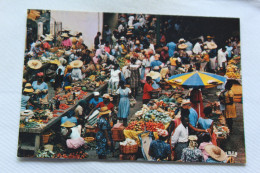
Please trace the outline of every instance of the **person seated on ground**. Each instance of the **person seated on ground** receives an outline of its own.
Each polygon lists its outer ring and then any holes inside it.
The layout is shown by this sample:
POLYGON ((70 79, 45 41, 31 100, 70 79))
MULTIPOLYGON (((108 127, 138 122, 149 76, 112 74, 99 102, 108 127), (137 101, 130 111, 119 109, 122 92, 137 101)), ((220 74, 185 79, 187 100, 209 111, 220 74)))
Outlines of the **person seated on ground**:
POLYGON ((146 82, 144 86, 143 93, 143 104, 148 104, 151 98, 151 94, 156 91, 152 86, 153 81, 152 78, 153 77, 147 76, 146 77, 146 82))
POLYGON ((74 60, 76 61, 72 61, 70 64, 72 67, 73 68, 71 73, 71 77, 73 81, 75 81, 82 80, 83 78, 81 68, 83 66, 83 62, 80 60, 74 60))
POLYGON ((97 103, 103 102, 103 98, 101 98, 99 92, 93 92, 94 96, 89 102, 89 106, 91 110, 92 109, 94 108, 99 104, 97 103))
POLYGON ((89 106, 86 100, 80 100, 76 108, 75 109, 75 116, 76 116, 79 123, 80 124, 83 126, 84 126, 84 122, 85 116, 89 114, 90 111, 89 106))
POLYGON ((219 147, 211 144, 209 144, 205 146, 205 152, 209 155, 207 160, 204 162, 211 163, 226 163, 228 158, 227 157, 226 153, 219 147))
POLYGON ((197 136, 193 135, 190 135, 188 139, 189 139, 189 147, 188 147, 184 149, 183 150, 181 160, 183 162, 202 162, 203 160, 203 154, 201 150, 197 148, 198 145, 196 141, 198 140, 197 136))
POLYGON ((114 152, 112 135, 111 128, 109 121, 109 114, 112 112, 106 107, 102 107, 99 114, 97 123, 98 131, 96 134, 96 146, 97 144, 96 151, 99 159, 106 159, 107 154, 109 154, 109 152, 114 152))
POLYGON ((159 139, 157 140, 153 140, 150 145, 149 150, 149 155, 156 161, 171 160, 171 153, 170 144, 168 144, 165 142, 167 138, 168 134, 167 130, 158 129, 157 131, 158 133, 159 139))
POLYGON ((203 155, 203 160, 206 161, 208 159, 209 155, 205 150, 205 146, 213 143, 211 141, 211 137, 208 133, 204 133, 201 135, 199 135, 198 139, 199 149, 202 151, 203 155))
POLYGON ((189 114, 190 114, 188 109, 183 109, 181 112, 181 122, 177 127, 174 132, 171 138, 171 144, 172 148, 174 151, 174 160, 180 160, 181 158, 183 149, 188 147, 188 140, 189 132, 188 128, 189 120, 189 114))
POLYGON ((27 105, 32 102, 30 95, 34 91, 30 83, 27 83, 25 86, 25 87, 22 94, 21 101, 21 111, 27 110, 28 106, 27 105))
POLYGON ((34 81, 32 84, 32 86, 35 91, 35 93, 38 101, 39 99, 40 103, 42 101, 47 101, 48 91, 48 85, 44 82, 43 77, 44 76, 43 72, 39 72, 38 74, 37 72, 37 81, 34 81))
POLYGON ((77 149, 85 144, 85 143, 84 139, 81 136, 81 130, 82 126, 80 125, 76 126, 76 124, 69 121, 64 122, 66 123, 61 124, 61 127, 65 127, 67 129, 67 133, 62 137, 64 137, 63 139, 64 141, 62 142, 66 142, 66 144, 67 148, 72 149, 77 149))

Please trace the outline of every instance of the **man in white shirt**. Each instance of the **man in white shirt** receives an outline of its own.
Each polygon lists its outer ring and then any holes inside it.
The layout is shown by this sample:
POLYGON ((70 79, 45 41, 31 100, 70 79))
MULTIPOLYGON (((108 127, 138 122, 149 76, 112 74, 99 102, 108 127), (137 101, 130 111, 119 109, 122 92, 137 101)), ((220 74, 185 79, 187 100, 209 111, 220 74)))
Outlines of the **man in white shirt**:
POLYGON ((181 123, 175 130, 171 138, 171 145, 174 149, 175 153, 175 157, 174 160, 179 160, 181 159, 182 151, 183 149, 188 147, 188 137, 189 133, 188 132, 189 114, 189 110, 187 109, 183 109, 181 113, 181 123))
POLYGON ((218 66, 221 68, 225 68, 226 66, 227 60, 228 52, 227 52, 225 47, 222 48, 218 50, 218 56, 217 54, 218 60, 218 66))
POLYGON ((200 38, 194 46, 193 51, 195 54, 201 54, 202 50, 201 48, 202 44, 202 40, 201 42, 200 38))

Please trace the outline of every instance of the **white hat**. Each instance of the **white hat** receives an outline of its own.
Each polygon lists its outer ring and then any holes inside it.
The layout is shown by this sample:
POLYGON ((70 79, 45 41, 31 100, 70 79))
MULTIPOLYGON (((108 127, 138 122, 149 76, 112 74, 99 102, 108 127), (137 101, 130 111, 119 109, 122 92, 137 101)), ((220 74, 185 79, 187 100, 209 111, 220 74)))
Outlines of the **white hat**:
POLYGON ((99 96, 100 95, 99 92, 93 92, 94 96, 99 96))
POLYGON ((184 38, 180 38, 179 41, 179 42, 183 42, 181 41, 185 42, 185 39, 184 38))
POLYGON ((190 104, 191 103, 189 99, 183 99, 181 105, 182 106, 186 104, 190 104))

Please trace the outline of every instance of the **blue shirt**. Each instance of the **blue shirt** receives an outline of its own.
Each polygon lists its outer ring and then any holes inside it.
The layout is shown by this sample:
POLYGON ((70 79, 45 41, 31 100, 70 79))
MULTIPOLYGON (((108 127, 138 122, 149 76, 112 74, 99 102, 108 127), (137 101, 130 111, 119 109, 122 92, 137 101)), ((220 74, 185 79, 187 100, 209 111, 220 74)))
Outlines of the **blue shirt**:
POLYGON ((232 46, 228 47, 230 46, 225 46, 228 53, 228 55, 229 59, 232 55, 232 51, 233 47, 232 46))
POLYGON ((162 62, 159 60, 155 60, 151 62, 151 65, 152 69, 156 66, 158 66, 162 65, 162 62))
MULTIPOLYGON (((44 82, 43 82, 39 85, 38 86, 37 81, 34 81, 32 84, 33 89, 35 90, 39 89, 41 91, 47 89, 48 91, 48 85, 44 82)), ((47 97, 47 94, 42 94, 41 93, 40 98, 45 98, 46 95, 47 97)))
POLYGON ((161 159, 162 160, 168 157, 169 154, 171 153, 170 144, 165 143, 164 141, 158 140, 153 140, 150 145, 149 152, 150 150, 151 157, 152 157, 157 160, 157 159, 161 159))
POLYGON ((168 48, 169 57, 172 57, 174 54, 174 52, 176 48, 176 44, 174 42, 170 42, 166 45, 168 48))
POLYGON ((213 121, 212 119, 204 119, 200 117, 198 120, 198 123, 201 128, 206 130, 206 129, 210 128, 211 125, 213 121))
POLYGON ((196 126, 198 119, 198 115, 195 109, 191 108, 188 110, 190 111, 189 118, 189 122, 193 127, 197 127, 196 126))
POLYGON ((69 117, 65 116, 61 118, 61 124, 66 123, 64 122, 69 121, 73 123, 77 124, 77 118, 76 117, 72 117, 68 118, 69 117))
POLYGON ((193 47, 193 44, 192 43, 188 41, 188 42, 185 43, 188 47, 187 46, 186 51, 192 51, 193 47))
POLYGON ((27 103, 30 98, 30 96, 22 95, 21 100, 21 111, 26 110, 27 103))
POLYGON ((98 103, 103 102, 103 98, 100 98, 99 96, 98 101, 96 101, 93 97, 90 101, 89 104, 93 104, 94 106, 95 107, 96 107, 98 103))

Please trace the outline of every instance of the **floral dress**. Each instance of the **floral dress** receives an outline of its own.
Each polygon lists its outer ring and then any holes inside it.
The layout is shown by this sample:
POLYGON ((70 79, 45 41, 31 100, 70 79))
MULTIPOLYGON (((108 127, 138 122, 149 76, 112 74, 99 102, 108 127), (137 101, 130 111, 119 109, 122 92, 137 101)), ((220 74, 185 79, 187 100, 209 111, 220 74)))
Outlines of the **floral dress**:
POLYGON ((100 117, 97 122, 97 127, 98 125, 99 130, 96 134, 96 151, 99 156, 105 156, 110 153, 109 152, 109 151, 113 151, 113 147, 112 135, 110 123, 109 124, 108 120, 103 117, 100 117), (108 137, 111 143, 111 148, 108 146, 107 141, 104 130, 107 130, 108 134, 108 137))

